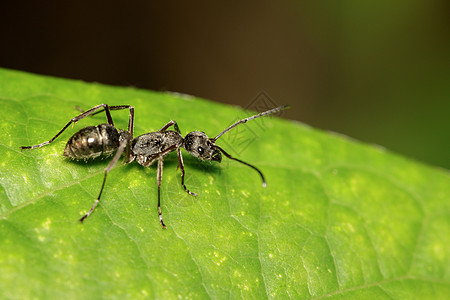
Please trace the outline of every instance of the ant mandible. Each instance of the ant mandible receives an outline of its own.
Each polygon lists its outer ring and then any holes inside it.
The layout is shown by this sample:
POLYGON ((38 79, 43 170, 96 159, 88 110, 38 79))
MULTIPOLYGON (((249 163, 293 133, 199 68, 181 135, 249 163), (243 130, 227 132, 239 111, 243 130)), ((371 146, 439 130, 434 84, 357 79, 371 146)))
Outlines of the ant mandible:
POLYGON ((103 180, 99 194, 91 208, 79 221, 83 222, 94 210, 98 204, 106 181, 107 175, 124 153, 124 163, 128 164, 135 160, 142 166, 148 167, 158 160, 157 173, 158 201, 158 209, 160 224, 166 229, 161 212, 160 199, 160 188, 162 180, 163 166, 163 158, 172 151, 177 151, 178 165, 181 171, 181 185, 186 192, 193 196, 198 196, 186 188, 184 181, 185 172, 181 148, 185 149, 190 154, 202 160, 216 161, 220 163, 222 159, 222 154, 228 158, 239 162, 256 170, 260 176, 264 188, 266 184, 264 176, 258 168, 248 163, 233 157, 215 143, 221 136, 238 125, 254 119, 281 111, 289 107, 288 105, 278 107, 238 121, 227 128, 213 138, 209 138, 204 132, 196 131, 190 132, 183 138, 176 122, 171 120, 156 132, 150 132, 133 138, 134 118, 134 107, 129 105, 110 106, 106 104, 100 104, 71 119, 55 136, 48 141, 32 146, 22 146, 21 149, 36 149, 51 143, 68 128, 70 124, 75 123, 90 115, 96 114, 105 111, 108 124, 101 124, 97 126, 89 126, 80 130, 70 137, 65 147, 64 156, 78 160, 114 155, 104 172, 103 180), (129 109, 129 117, 128 130, 118 130, 114 125, 110 111, 129 109), (175 131, 166 129, 173 126, 175 131))

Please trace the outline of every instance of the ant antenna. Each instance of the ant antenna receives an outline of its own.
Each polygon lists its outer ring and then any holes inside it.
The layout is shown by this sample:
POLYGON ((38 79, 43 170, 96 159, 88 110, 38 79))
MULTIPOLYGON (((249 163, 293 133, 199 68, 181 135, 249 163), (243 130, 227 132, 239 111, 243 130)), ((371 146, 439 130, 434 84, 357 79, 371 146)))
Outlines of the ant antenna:
POLYGON ((233 157, 225 151, 220 147, 216 145, 214 146, 221 151, 227 158, 237 161, 252 168, 258 172, 262 180, 262 184, 264 188, 267 186, 266 183, 264 176, 260 170, 256 167, 239 159, 233 157))
MULTIPOLYGON (((257 118, 267 115, 272 114, 285 109, 289 108, 289 105, 284 105, 258 114, 238 121, 227 128, 217 135, 215 138, 211 139, 214 142, 224 134, 230 130, 238 125, 257 118)), ((225 153, 224 154, 228 157, 225 153)))

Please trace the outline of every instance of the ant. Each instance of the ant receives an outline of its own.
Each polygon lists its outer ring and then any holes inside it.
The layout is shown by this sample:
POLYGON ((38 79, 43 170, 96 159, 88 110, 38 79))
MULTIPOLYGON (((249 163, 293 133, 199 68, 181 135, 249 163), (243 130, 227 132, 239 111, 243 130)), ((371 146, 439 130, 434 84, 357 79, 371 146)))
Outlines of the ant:
POLYGON ((114 156, 105 170, 99 195, 90 209, 79 221, 83 222, 94 210, 98 204, 106 181, 107 175, 124 153, 124 163, 128 164, 135 160, 142 166, 148 167, 158 160, 157 173, 158 201, 158 209, 160 224, 166 229, 161 212, 160 199, 160 188, 162 180, 163 166, 163 158, 172 151, 177 151, 178 161, 178 167, 181 171, 181 185, 186 192, 193 196, 198 196, 186 188, 184 182, 185 172, 181 148, 185 149, 188 153, 202 160, 216 161, 220 163, 222 159, 222 154, 228 158, 239 162, 257 171, 261 178, 263 187, 266 187, 266 182, 263 174, 258 168, 248 163, 233 157, 215 143, 220 137, 235 127, 242 123, 289 108, 287 105, 278 107, 238 121, 227 128, 213 138, 209 138, 204 132, 196 131, 190 132, 183 138, 176 122, 171 120, 156 132, 150 132, 133 138, 134 118, 134 107, 130 105, 124 105, 110 106, 106 104, 100 104, 86 111, 73 118, 50 140, 33 146, 22 146, 21 149, 36 149, 51 143, 68 128, 70 124, 78 122, 88 116, 105 112, 108 124, 101 124, 97 126, 89 126, 80 130, 70 137, 65 147, 64 155, 74 160, 85 160, 102 156, 114 156), (118 130, 114 125, 111 115, 111 111, 129 109, 129 115, 128 130, 118 130), (174 130, 166 130, 173 125, 174 130))

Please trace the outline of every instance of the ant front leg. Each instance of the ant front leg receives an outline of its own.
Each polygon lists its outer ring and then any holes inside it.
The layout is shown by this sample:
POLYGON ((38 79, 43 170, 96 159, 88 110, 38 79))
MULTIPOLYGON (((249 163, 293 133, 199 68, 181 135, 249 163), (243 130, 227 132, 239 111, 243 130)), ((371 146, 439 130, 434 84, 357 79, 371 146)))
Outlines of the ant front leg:
POLYGON ((181 183, 185 191, 189 194, 193 196, 197 196, 197 194, 188 190, 185 185, 184 182, 184 178, 185 174, 183 158, 181 153, 181 149, 179 148, 177 148, 178 162, 178 166, 181 170, 181 183))
POLYGON ((22 145, 21 150, 28 149, 32 149, 39 148, 52 142, 70 126, 70 124, 75 123, 92 114, 99 110, 103 110, 104 108, 107 117, 108 123, 113 126, 114 126, 109 107, 107 104, 100 104, 90 109, 71 119, 55 136, 48 141, 44 142, 43 143, 31 146, 23 146, 22 145))
POLYGON ((164 132, 168 128, 173 125, 176 132, 180 134, 181 134, 181 133, 178 126, 176 121, 172 120, 171 120, 160 129, 159 128, 158 132, 164 132))

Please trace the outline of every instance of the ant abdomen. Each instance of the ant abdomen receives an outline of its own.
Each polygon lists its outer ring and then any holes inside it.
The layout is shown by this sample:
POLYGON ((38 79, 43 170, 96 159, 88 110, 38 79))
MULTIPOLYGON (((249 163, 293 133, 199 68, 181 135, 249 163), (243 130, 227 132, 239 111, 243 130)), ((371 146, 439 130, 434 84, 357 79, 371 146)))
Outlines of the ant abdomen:
POLYGON ((120 135, 115 127, 107 124, 102 124, 97 126, 88 126, 75 133, 67 142, 64 152, 64 156, 77 160, 93 158, 103 155, 111 155, 119 146, 119 139, 120 135))

